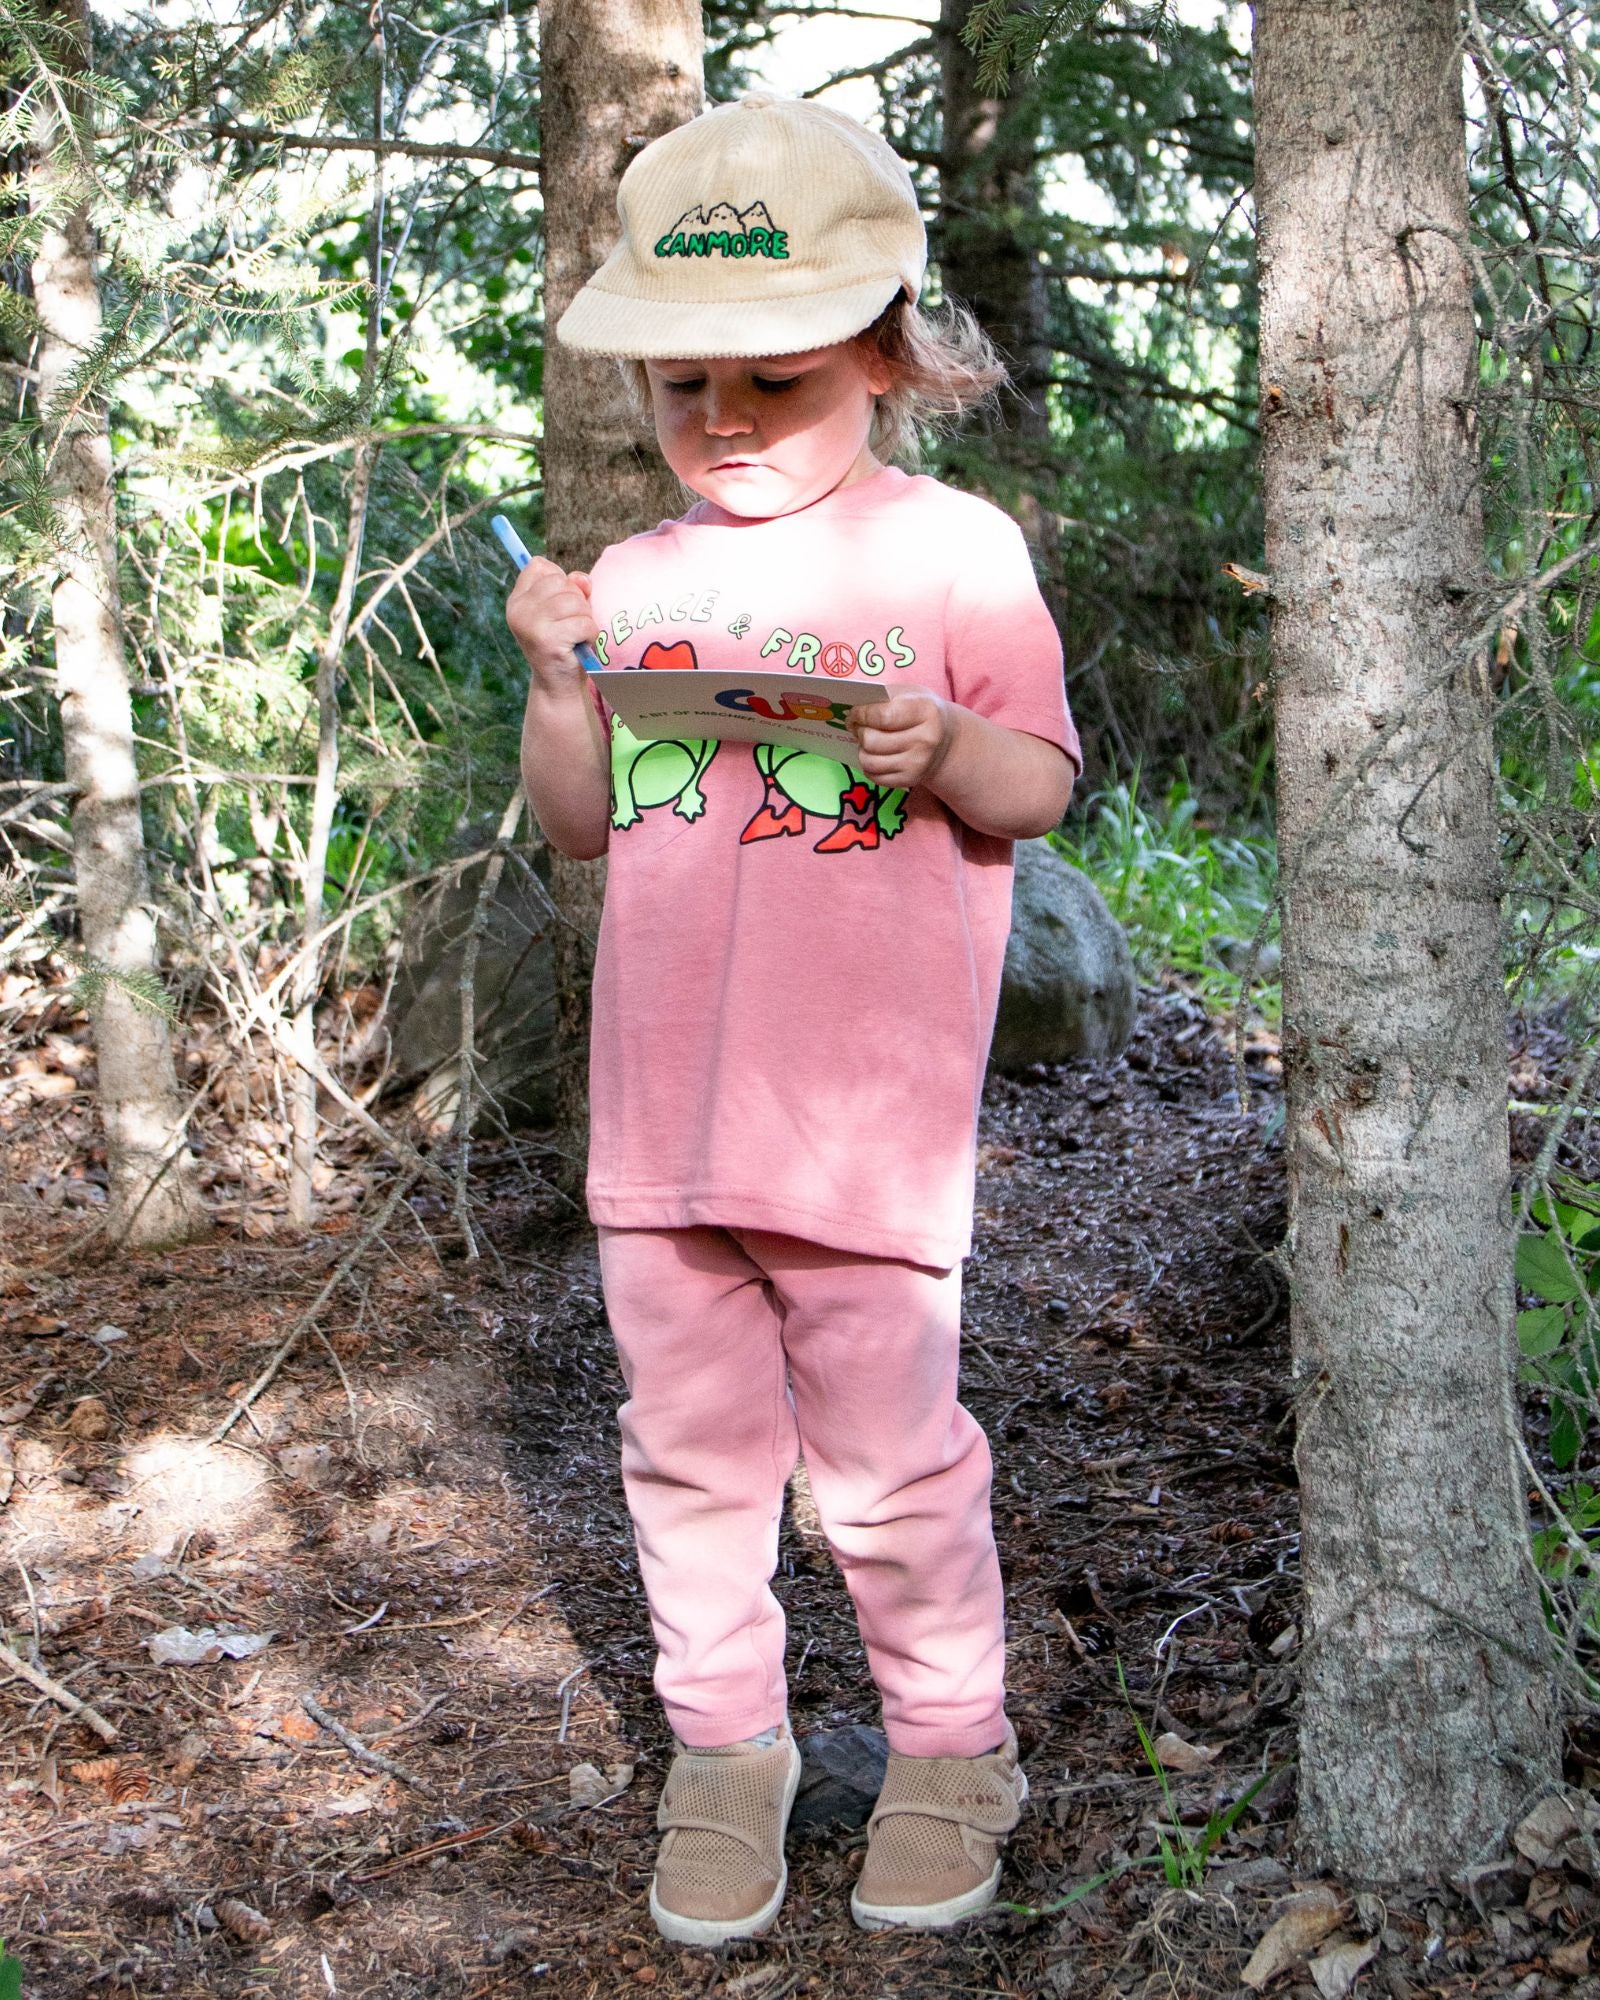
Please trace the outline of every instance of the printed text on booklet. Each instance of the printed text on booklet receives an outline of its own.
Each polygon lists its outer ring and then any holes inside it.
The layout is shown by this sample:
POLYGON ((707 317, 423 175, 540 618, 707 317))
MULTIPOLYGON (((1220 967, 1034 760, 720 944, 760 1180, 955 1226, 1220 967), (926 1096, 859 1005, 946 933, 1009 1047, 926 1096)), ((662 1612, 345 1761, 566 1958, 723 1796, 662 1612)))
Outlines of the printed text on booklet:
POLYGON ((891 690, 880 683, 857 681, 822 684, 795 674, 696 669, 610 670, 590 677, 608 707, 640 740, 718 740, 785 745, 819 752, 849 763, 855 747, 846 727, 852 709, 888 700, 891 690))

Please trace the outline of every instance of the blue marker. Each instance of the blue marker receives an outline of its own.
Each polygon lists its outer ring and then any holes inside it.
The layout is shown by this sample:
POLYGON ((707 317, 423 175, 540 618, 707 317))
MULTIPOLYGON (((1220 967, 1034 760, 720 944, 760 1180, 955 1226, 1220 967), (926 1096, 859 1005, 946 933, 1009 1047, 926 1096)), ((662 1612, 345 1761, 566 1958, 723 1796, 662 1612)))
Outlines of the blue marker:
MULTIPOLYGON (((497 514, 490 519, 491 530, 519 571, 526 568, 533 558, 513 527, 505 516, 497 514)), ((574 650, 581 666, 590 674, 604 671, 602 664, 590 644, 580 641, 575 646, 574 650)))

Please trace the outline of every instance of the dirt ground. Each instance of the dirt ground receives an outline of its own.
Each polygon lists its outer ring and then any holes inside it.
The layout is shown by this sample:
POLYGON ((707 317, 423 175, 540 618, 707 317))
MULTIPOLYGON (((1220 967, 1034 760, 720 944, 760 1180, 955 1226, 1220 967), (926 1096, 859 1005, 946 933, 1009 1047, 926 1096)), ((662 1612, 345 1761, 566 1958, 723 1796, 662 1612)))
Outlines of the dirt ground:
MULTIPOLYGON (((0 1924, 30 2000, 136 1995, 588 2000, 638 1990, 770 2000, 793 1996, 1232 1996, 1261 1936, 1286 1913, 1309 1940, 1270 1989, 1305 2000, 1374 1995, 1600 1994, 1588 1960, 1600 1899, 1569 1845, 1461 1882, 1381 1898, 1306 1879, 1294 1867, 1298 1548, 1284 1286, 1271 1256, 1284 1224, 1276 1044, 1254 1033, 1243 1109, 1229 1051, 1192 997, 1146 988, 1137 1037, 1122 1061, 992 1083, 984 1117, 977 1249, 968 1269, 964 1394, 995 1444, 997 1526, 1009 1591, 1012 1703, 1034 1801, 1010 1849, 1006 1908, 950 1936, 863 1936, 846 1909, 865 1834, 844 1826, 794 1836, 789 1900, 770 1938, 721 1953, 684 1953, 655 1937, 645 1907, 667 1738, 650 1689, 652 1650, 616 1465, 617 1377, 599 1293, 593 1238, 546 1182, 537 1142, 479 1148, 474 1184, 481 1258, 465 1262, 446 1191, 419 1182, 366 1241, 393 1182, 353 1148, 334 1161, 326 1223, 308 1243, 273 1240, 274 1192, 245 1157, 264 1108, 218 1088, 207 1174, 227 1227, 201 1248, 102 1262, 92 1243, 99 1189, 81 1024, 46 1009, 26 1022, 24 1082, 0 1097, 0 1143, 9 1148, 0 1297, 0 1614, 10 1646, 104 1719, 111 1741, 16 1677, 0 1684, 0 1924), (1155 1850, 1173 1815, 1191 1833, 1268 1774, 1196 1886, 1168 1885, 1155 1850), (1170 1809, 1139 1747, 1134 1718, 1176 1736, 1170 1809), (233 1402, 300 1329, 273 1383, 219 1441, 233 1402)), ((800 1734, 878 1718, 848 1604, 798 1480, 784 1531, 778 1587, 790 1619, 794 1722, 800 1734)), ((1514 1098, 1548 1100, 1567 1054, 1558 1025, 1518 1023, 1509 1054, 1514 1098)), ((1593 1786, 1600 1746, 1572 1729, 1568 1779, 1593 1786)), ((1543 1132, 1530 1112, 1512 1130, 1528 1158, 1543 1132)))

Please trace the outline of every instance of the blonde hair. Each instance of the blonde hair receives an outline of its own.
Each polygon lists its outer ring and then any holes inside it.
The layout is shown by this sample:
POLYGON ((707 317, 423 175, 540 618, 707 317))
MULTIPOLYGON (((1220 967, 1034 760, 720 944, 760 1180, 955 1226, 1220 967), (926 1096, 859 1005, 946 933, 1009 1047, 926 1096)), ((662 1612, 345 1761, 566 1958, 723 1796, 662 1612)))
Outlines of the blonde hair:
POLYGON ((888 372, 891 386, 877 398, 870 441, 878 456, 916 463, 923 434, 950 427, 965 412, 992 402, 1009 377, 998 351, 970 311, 958 302, 947 302, 930 315, 902 294, 854 340, 888 372))
MULTIPOLYGON (((877 397, 868 443, 880 458, 916 465, 924 434, 946 428, 965 412, 991 402, 1010 377, 990 339, 967 308, 951 301, 929 313, 901 294, 853 341, 889 375, 889 387, 877 397)), ((646 363, 629 358, 619 362, 634 410, 644 422, 650 419, 651 401, 646 363)))

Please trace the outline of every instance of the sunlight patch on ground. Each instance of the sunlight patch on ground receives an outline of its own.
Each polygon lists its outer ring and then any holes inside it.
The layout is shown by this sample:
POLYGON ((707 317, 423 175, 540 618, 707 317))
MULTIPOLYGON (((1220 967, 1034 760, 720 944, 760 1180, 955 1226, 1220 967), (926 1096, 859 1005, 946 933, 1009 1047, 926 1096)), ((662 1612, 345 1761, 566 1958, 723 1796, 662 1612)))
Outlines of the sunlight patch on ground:
POLYGON ((220 1542, 237 1543, 248 1536, 256 1548, 272 1508, 269 1493, 273 1475, 266 1465, 244 1450, 170 1434, 158 1434, 129 1452, 125 1459, 127 1501, 138 1508, 136 1540, 141 1551, 166 1554, 178 1548, 190 1536, 205 1530, 220 1542))

